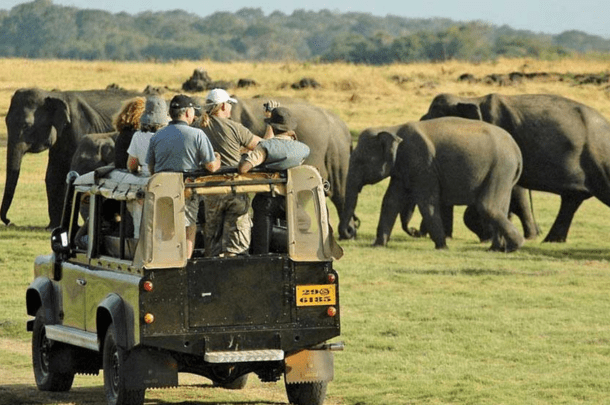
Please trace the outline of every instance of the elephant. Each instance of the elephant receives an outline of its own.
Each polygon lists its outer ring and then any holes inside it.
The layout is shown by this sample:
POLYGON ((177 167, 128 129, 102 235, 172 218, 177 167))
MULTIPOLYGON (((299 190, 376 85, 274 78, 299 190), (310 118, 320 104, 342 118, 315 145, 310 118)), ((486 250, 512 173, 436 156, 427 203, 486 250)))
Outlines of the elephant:
POLYGON ((437 249, 447 248, 443 214, 444 208, 464 204, 493 229, 492 250, 511 252, 522 246, 525 240, 508 218, 512 190, 522 173, 522 156, 517 144, 507 132, 491 124, 453 117, 434 120, 411 122, 382 131, 363 131, 351 156, 345 208, 341 220, 340 229, 355 209, 359 192, 364 184, 372 184, 390 176, 390 182, 383 199, 375 245, 387 245, 398 212, 409 218, 416 204, 420 211, 427 229, 437 249))
POLYGON ((119 110, 122 101, 141 94, 120 90, 48 91, 37 88, 18 89, 13 95, 6 118, 6 124, 8 132, 7 153, 7 168, 5 188, 0 211, 0 218, 7 226, 10 222, 7 214, 13 199, 19 176, 23 154, 28 153, 39 153, 49 149, 49 156, 45 179, 50 222, 48 228, 55 228, 60 222, 65 189, 66 176, 70 168, 71 160, 81 137, 86 134, 112 131, 112 115, 119 110))
MULTIPOLYGON (((309 146, 310 154, 304 163, 317 167, 322 177, 330 183, 329 196, 335 206, 340 218, 344 210, 344 206, 347 176, 352 145, 351 135, 347 126, 338 116, 329 111, 311 104, 302 99, 278 97, 271 98, 279 103, 283 107, 287 107, 297 122, 296 134, 298 140, 309 146)), ((245 126, 258 136, 263 136, 265 132, 264 112, 263 105, 268 99, 260 97, 248 99, 235 98, 239 101, 232 108, 231 118, 245 126)), ((355 229, 357 218, 349 218, 347 229, 355 229)))
POLYGON ((120 132, 114 131, 111 132, 88 134, 84 136, 80 141, 72 158, 70 171, 74 171, 81 175, 94 170, 100 167, 114 164, 115 160, 115 142, 120 132))
MULTIPOLYGON (((346 205, 345 212, 353 213, 357 202, 358 194, 364 185, 374 184, 389 176, 389 171, 385 177, 380 177, 375 173, 366 173, 367 165, 361 165, 354 161, 365 159, 352 152, 346 190, 346 202, 353 202, 353 207, 350 203, 346 205)), ((515 214, 520 220, 524 230, 525 239, 532 239, 536 237, 538 232, 531 210, 523 210, 523 207, 529 208, 527 192, 521 187, 515 186, 511 194, 510 214, 515 214)), ((464 218, 464 222, 468 228, 478 236, 481 242, 489 241, 492 236, 491 229, 481 222, 481 218, 477 215, 476 210, 466 210, 464 218)), ((403 230, 409 235, 415 237, 422 237, 429 233, 423 220, 421 224, 419 230, 409 226, 415 204, 411 201, 406 201, 399 213, 403 230)), ((359 138, 369 138, 376 137, 381 131, 396 135, 403 125, 376 127, 367 128, 360 133, 359 138)), ((453 206, 443 206, 441 213, 446 237, 452 237, 453 227, 453 206)), ((356 238, 356 229, 347 227, 345 223, 340 222, 339 229, 341 234, 348 236, 343 239, 356 238)), ((375 244, 384 245, 387 241, 379 240, 375 244)), ((358 153, 364 153, 365 149, 360 148, 358 153)))
MULTIPOLYGON (((570 99, 550 94, 527 94, 510 96, 491 93, 480 97, 462 97, 450 94, 439 94, 432 101, 427 112, 420 120, 434 119, 439 117, 454 116, 484 121, 501 127, 512 135, 522 152, 524 168, 518 184, 524 188, 558 194, 561 198, 560 211, 543 242, 565 242, 575 213, 584 200, 594 196, 610 207, 610 123, 598 112, 592 108, 570 99)), ((523 199, 524 206, 522 210, 529 210, 527 199, 523 199)))

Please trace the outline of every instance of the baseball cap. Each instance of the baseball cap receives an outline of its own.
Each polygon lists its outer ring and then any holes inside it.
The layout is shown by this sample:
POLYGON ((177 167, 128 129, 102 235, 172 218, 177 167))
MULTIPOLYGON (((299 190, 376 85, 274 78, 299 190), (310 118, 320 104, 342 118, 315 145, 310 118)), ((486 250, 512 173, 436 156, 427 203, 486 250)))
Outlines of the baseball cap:
POLYGON ((232 98, 226 90, 220 88, 216 88, 211 90, 206 97, 206 105, 213 105, 228 102, 234 104, 238 103, 236 99, 232 98))
POLYGON ((287 108, 282 107, 278 107, 273 109, 271 113, 271 117, 264 120, 270 125, 270 126, 279 131, 285 132, 291 130, 295 130, 297 126, 297 122, 292 116, 290 112, 287 108))
POLYGON ((173 97, 170 103, 170 109, 179 109, 191 107, 197 111, 201 109, 200 105, 192 98, 182 94, 180 94, 173 97))

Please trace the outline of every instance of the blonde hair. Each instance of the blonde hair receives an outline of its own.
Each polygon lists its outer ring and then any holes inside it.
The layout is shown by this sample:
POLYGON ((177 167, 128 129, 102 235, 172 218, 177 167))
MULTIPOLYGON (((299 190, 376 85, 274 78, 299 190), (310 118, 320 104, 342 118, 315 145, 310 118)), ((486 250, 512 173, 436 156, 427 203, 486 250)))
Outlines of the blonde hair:
POLYGON ((217 115, 218 112, 225 103, 223 102, 224 103, 219 103, 211 105, 207 105, 204 107, 205 109, 202 113, 200 124, 201 127, 205 127, 209 126, 210 120, 210 116, 217 115))
POLYGON ((120 132, 124 130, 138 130, 140 127, 140 118, 145 110, 146 99, 143 97, 135 97, 135 98, 125 101, 122 106, 120 111, 114 116, 113 123, 116 130, 120 132))

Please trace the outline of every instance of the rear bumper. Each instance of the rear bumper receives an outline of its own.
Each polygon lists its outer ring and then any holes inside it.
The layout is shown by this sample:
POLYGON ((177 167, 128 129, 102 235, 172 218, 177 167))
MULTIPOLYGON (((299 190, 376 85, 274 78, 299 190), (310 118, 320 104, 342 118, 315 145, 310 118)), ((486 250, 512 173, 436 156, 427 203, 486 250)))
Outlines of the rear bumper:
POLYGON ((313 347, 340 335, 340 329, 338 325, 334 327, 312 328, 303 328, 287 327, 283 329, 261 330, 227 329, 220 331, 211 331, 183 334, 171 334, 151 336, 141 336, 140 345, 196 356, 203 356, 207 353, 216 352, 231 352, 273 350, 289 353, 313 347))

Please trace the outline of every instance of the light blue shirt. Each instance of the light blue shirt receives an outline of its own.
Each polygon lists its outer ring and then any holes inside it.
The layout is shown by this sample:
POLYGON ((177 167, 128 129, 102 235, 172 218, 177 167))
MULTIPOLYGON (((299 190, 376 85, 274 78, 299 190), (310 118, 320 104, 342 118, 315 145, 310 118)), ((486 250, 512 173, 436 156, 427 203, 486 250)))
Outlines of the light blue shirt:
POLYGON ((153 166, 154 172, 189 172, 199 170, 206 164, 215 160, 214 151, 212 146, 207 136, 202 130, 189 126, 185 121, 172 121, 165 127, 156 132, 151 138, 146 158, 146 163, 153 166))

